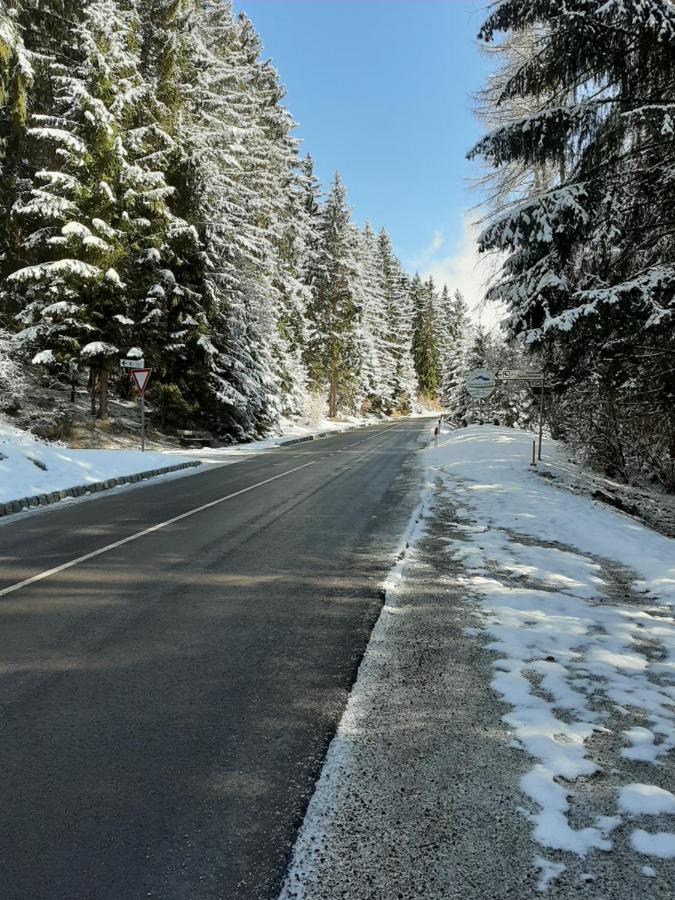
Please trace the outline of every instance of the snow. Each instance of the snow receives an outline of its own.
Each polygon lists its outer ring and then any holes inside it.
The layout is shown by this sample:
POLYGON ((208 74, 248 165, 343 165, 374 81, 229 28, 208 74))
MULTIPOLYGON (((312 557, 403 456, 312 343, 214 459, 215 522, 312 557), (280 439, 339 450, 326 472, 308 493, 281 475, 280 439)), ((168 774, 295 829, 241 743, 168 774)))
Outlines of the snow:
POLYGON ((136 451, 75 450, 64 447, 42 443, 28 434, 0 420, 0 503, 38 495, 155 469, 164 468, 189 460, 180 458, 168 459, 165 454, 136 451))
POLYGON ((61 232, 64 236, 76 236, 83 239, 89 237, 91 233, 90 229, 81 223, 72 221, 62 227, 61 232))
POLYGON ((54 355, 52 350, 44 350, 35 355, 32 359, 32 364, 37 365, 47 365, 52 364, 55 360, 54 355))
POLYGON ((77 277, 86 280, 94 280, 100 275, 100 271, 97 267, 76 259, 62 259, 52 262, 29 266, 14 272, 6 279, 10 282, 19 283, 38 281, 60 275, 77 277))
POLYGON ((88 344, 82 348, 80 355, 84 360, 99 356, 105 356, 109 357, 117 355, 120 351, 116 346, 105 342, 97 341, 88 344))
POLYGON ((623 812, 634 815, 646 815, 675 814, 675 797, 671 792, 653 785, 633 783, 626 786, 621 790, 619 801, 619 807, 623 812))
POLYGON ((541 892, 547 891, 550 883, 560 876, 565 871, 566 867, 563 863, 554 863, 542 857, 537 857, 534 861, 534 865, 541 870, 541 875, 536 889, 541 892))
POLYGON ((671 859, 675 858, 675 834, 666 832, 651 833, 638 828, 631 834, 631 846, 639 853, 645 855, 654 856, 663 859, 671 859))
POLYGON ((127 287, 120 277, 119 274, 115 269, 111 267, 106 271, 104 276, 107 281, 113 284, 118 287, 123 288, 127 287))
MULTIPOLYGON (((613 831, 621 824, 622 815, 675 814, 675 797, 659 785, 631 783, 621 786, 616 805, 582 828, 572 826, 569 820, 577 786, 603 771, 587 747, 594 735, 610 732, 605 724, 611 714, 623 717, 629 708, 640 712, 644 722, 618 731, 627 745, 620 750, 623 759, 657 764, 675 747, 675 542, 622 514, 558 487, 539 475, 566 466, 562 450, 555 442, 545 441, 545 464, 534 470, 529 464, 533 434, 512 429, 478 425, 442 436, 440 446, 425 451, 431 479, 442 478, 456 497, 459 521, 451 524, 454 535, 447 540, 448 552, 461 562, 466 590, 481 601, 484 633, 496 655, 492 687, 511 708, 503 717, 517 744, 532 758, 532 766, 519 785, 531 804, 524 812, 532 825, 534 839, 543 847, 584 857, 592 850, 611 851, 613 831)), ((675 854, 675 835, 634 831, 631 841, 634 850, 664 857, 675 854)))

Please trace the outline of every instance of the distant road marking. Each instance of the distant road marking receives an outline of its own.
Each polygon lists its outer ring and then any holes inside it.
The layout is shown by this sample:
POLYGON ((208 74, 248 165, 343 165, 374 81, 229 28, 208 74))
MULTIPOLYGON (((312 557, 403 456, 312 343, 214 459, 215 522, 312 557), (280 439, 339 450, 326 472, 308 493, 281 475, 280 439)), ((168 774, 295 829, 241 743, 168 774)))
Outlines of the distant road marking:
POLYGON ((399 426, 395 425, 374 434, 370 434, 366 437, 360 440, 346 446, 345 450, 346 449, 353 447, 365 442, 371 438, 375 437, 393 430, 399 426))
POLYGON ((237 497, 310 466, 315 464, 315 460, 309 462, 208 503, 160 523, 70 561, 0 590, 0 598, 27 586, 48 578, 127 544, 138 539, 237 497))

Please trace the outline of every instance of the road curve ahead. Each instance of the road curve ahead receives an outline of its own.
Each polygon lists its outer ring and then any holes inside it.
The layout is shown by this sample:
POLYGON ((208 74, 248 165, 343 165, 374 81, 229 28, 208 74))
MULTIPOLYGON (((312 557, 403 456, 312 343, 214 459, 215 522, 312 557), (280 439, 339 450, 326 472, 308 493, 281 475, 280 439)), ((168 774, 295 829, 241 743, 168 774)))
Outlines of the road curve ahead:
POLYGON ((429 437, 429 420, 403 420, 278 450, 239 463, 31 515, 0 527, 0 898, 6 900, 122 900, 151 897, 163 900, 265 900, 276 896, 295 835, 381 605, 378 589, 417 498, 420 472, 415 455, 429 437))

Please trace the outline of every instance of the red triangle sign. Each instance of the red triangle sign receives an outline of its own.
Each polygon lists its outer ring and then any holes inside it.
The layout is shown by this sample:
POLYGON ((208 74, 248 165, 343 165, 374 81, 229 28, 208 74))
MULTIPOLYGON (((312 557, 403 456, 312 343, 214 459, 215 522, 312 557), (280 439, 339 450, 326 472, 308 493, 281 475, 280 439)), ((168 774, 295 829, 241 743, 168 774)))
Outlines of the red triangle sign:
POLYGON ((132 370, 132 376, 135 382, 140 395, 143 397, 153 369, 146 368, 144 369, 136 369, 132 370))

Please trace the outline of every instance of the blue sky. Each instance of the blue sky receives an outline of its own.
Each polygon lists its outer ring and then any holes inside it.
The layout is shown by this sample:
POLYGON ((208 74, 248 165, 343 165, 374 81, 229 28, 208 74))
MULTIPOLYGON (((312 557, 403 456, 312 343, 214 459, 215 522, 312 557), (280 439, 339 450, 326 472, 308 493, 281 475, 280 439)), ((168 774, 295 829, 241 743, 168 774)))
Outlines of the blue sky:
POLYGON ((317 174, 327 184, 337 168, 343 175, 357 222, 370 219, 376 228, 383 225, 390 231, 397 253, 408 270, 419 269, 464 290, 471 299, 479 280, 474 272, 473 238, 465 214, 478 198, 469 188, 469 179, 479 171, 465 160, 466 152, 482 131, 472 112, 471 94, 483 83, 488 64, 477 48, 475 38, 487 0, 235 0, 235 9, 245 11, 252 20, 287 89, 286 103, 298 123, 297 135, 315 159, 317 174))

